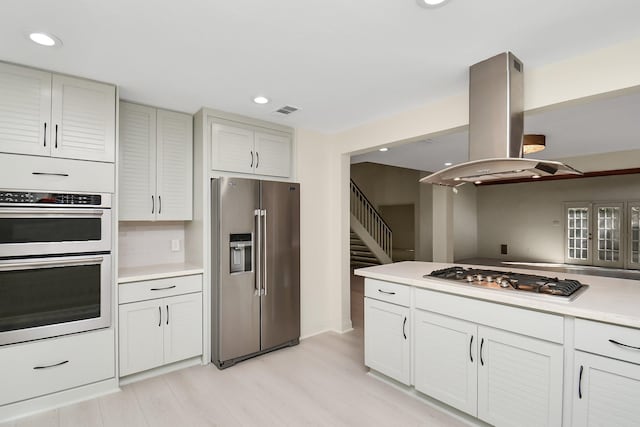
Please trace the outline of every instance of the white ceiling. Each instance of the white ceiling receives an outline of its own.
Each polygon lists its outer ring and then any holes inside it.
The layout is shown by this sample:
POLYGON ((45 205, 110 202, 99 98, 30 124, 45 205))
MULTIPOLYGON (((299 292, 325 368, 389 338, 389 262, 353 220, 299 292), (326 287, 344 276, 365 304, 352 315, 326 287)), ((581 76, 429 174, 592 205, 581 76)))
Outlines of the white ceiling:
POLYGON ((326 132, 339 131, 466 90, 468 65, 510 49, 529 67, 535 67, 640 36, 640 2, 636 0, 452 0, 446 6, 433 9, 418 8, 414 0, 335 0, 313 1, 289 0, 103 0, 1 0, 0 7, 0 59, 119 84, 122 98, 192 113, 204 106, 326 132), (32 30, 52 32, 64 42, 62 49, 48 49, 29 43, 24 34, 32 30), (271 112, 287 103, 302 109, 289 117, 278 118, 271 112), (257 93, 270 97, 274 102, 262 107, 250 102, 257 93))
MULTIPOLYGON (((619 96, 595 99, 581 104, 560 106, 557 108, 525 115, 525 134, 546 134, 546 148, 542 151, 525 157, 532 158, 554 160, 570 157, 636 149, 640 149, 640 91, 619 96)), ((374 151, 351 157, 351 163, 372 162, 426 171, 435 171, 445 168, 444 162, 461 163, 468 160, 468 131, 465 129, 446 135, 400 145, 391 146, 387 152, 374 151)))

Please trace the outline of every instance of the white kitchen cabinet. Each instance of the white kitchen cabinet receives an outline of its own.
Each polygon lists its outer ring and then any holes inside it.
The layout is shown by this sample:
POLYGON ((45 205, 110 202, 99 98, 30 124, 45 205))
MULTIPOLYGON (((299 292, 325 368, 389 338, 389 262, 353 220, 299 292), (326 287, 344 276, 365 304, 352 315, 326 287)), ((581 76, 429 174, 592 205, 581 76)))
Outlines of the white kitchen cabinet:
POLYGON ((411 333, 410 308, 405 307, 367 297, 365 297, 365 330, 364 334, 365 346, 365 365, 374 370, 407 385, 411 384, 411 353, 410 341, 411 333))
POLYGON ((124 376, 193 357, 202 355, 202 275, 199 274, 123 283, 119 284, 119 328, 120 376, 124 376))
POLYGON ((574 373, 575 385, 573 396, 573 426, 588 426, 627 427, 637 426, 640 421, 640 365, 591 354, 581 351, 575 351, 575 358, 574 373))
POLYGON ((259 130, 248 125, 244 126, 239 125, 235 126, 213 122, 211 130, 211 169, 214 170, 271 176, 289 177, 291 170, 291 136, 283 132, 259 130))
POLYGON ((120 324, 120 375, 123 376, 157 367, 166 364, 182 360, 202 354, 202 293, 195 293, 124 304, 119 306, 120 324))
POLYGON ((192 117, 188 115, 125 102, 120 102, 120 189, 119 193, 120 207, 120 220, 192 220, 192 172, 193 128, 192 117))
POLYGON ((115 86, 8 64, 0 63, 0 145, 0 151, 8 153, 47 156, 59 158, 86 160, 113 163, 115 154, 115 86))
POLYGON ((479 345, 478 384, 478 418, 496 426, 560 426, 562 421, 563 349, 562 345, 479 325, 478 330, 479 345))
POLYGON ((477 373, 478 355, 477 324, 421 310, 414 310, 414 383, 415 389, 473 416, 477 416, 477 373))

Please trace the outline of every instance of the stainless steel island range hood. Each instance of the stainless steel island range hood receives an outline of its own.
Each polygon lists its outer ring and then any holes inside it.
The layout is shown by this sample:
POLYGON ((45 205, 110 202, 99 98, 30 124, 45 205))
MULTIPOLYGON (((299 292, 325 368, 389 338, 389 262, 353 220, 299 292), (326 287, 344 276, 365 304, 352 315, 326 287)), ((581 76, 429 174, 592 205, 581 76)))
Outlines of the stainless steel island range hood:
POLYGON ((451 186, 456 186, 468 182, 479 183, 510 179, 527 178, 538 178, 543 176, 572 174, 581 175, 581 172, 560 162, 522 158, 522 148, 524 117, 523 64, 510 52, 506 52, 470 66, 469 95, 469 157, 470 161, 444 169, 421 179, 420 182, 451 186))

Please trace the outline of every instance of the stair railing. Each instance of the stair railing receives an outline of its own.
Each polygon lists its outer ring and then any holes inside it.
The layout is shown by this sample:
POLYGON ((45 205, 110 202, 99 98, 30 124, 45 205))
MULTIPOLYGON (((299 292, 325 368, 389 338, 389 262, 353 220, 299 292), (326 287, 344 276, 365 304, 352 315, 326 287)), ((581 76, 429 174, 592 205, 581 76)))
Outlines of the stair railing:
POLYGON ((376 209, 366 197, 352 179, 350 182, 350 206, 351 212, 388 256, 392 258, 392 232, 389 226, 382 218, 376 209))

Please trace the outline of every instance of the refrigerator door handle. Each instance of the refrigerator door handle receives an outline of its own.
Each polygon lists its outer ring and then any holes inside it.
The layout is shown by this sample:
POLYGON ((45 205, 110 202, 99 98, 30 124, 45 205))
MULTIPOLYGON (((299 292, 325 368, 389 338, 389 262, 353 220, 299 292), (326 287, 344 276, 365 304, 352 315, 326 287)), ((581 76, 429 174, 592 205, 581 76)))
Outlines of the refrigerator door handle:
POLYGON ((266 209, 262 209, 262 215, 264 220, 261 239, 263 244, 263 259, 264 261, 262 267, 262 284, 263 290, 262 294, 267 296, 267 261, 268 257, 267 252, 267 213, 266 209))
POLYGON ((257 208, 254 212, 254 216, 256 221, 255 225, 256 229, 255 234, 255 245, 256 251, 254 251, 254 260, 255 282, 255 295, 260 296, 261 294, 261 240, 261 210, 257 208))

